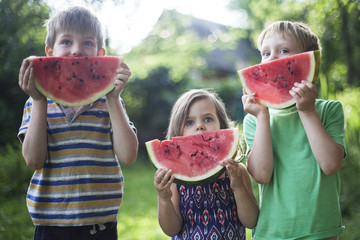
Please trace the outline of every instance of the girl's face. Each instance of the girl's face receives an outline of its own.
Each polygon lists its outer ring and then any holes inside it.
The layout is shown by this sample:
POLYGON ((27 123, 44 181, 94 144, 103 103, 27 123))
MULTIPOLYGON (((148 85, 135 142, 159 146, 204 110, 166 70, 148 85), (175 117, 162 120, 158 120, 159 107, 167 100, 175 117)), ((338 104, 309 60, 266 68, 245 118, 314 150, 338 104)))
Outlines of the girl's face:
POLYGON ((279 33, 275 33, 270 36, 265 38, 262 45, 261 53, 262 59, 262 63, 268 62, 273 60, 288 57, 292 55, 304 52, 301 45, 291 36, 287 35, 283 35, 279 33))
POLYGON ((85 34, 77 32, 70 31, 57 31, 56 38, 54 43, 54 47, 46 46, 46 50, 47 56, 56 56, 54 57, 67 56, 79 57, 86 56, 101 56, 105 54, 105 49, 98 49, 96 37, 91 34, 85 34))
POLYGON ((194 135, 209 131, 220 130, 220 124, 219 120, 217 116, 216 108, 214 104, 210 99, 204 98, 205 99, 200 99, 193 102, 189 109, 188 115, 185 121, 185 124, 183 129, 182 136, 194 135))

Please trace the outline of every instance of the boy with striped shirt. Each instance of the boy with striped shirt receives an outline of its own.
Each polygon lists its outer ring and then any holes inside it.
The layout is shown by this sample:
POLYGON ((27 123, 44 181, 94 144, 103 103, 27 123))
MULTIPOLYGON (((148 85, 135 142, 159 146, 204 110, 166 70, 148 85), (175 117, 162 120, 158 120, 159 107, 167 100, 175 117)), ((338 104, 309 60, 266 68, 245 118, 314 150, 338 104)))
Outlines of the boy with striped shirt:
MULTIPOLYGON (((122 62, 117 70, 118 74, 114 80, 115 88, 105 96, 88 105, 77 108, 62 106, 46 98, 34 86, 34 78, 32 72, 32 63, 25 59, 21 66, 19 74, 19 87, 30 96, 25 105, 22 123, 18 135, 23 144, 22 150, 25 161, 30 168, 36 170, 31 180, 27 194, 27 206, 32 219, 36 227, 33 239, 117 239, 116 219, 122 201, 124 181, 120 164, 131 164, 136 160, 138 145, 136 130, 126 113, 120 94, 132 73, 126 64, 122 62)), ((103 37, 99 20, 87 9, 80 7, 72 7, 55 15, 46 22, 47 34, 45 50, 47 56, 104 56, 103 37)))

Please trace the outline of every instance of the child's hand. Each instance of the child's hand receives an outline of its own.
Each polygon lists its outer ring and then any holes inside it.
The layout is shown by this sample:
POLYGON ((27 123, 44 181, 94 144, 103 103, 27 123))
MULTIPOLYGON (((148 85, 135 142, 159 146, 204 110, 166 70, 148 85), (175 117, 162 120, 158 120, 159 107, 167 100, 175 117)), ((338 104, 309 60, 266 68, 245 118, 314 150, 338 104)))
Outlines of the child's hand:
POLYGON ((174 180, 174 177, 171 170, 161 169, 161 168, 157 170, 154 177, 154 185, 158 193, 159 198, 168 199, 170 200, 172 196, 172 191, 171 193, 170 187, 174 180))
POLYGON ((257 117, 259 113, 264 112, 268 112, 267 108, 264 106, 258 103, 258 100, 254 93, 252 94, 247 94, 243 88, 243 94, 242 99, 244 110, 244 111, 257 117))
POLYGON ((230 184, 231 188, 235 190, 235 189, 243 187, 244 183, 243 178, 243 172, 245 168, 246 170, 245 166, 243 169, 241 163, 237 163, 235 160, 231 159, 228 159, 221 162, 220 161, 220 165, 225 166, 227 171, 228 171, 230 179, 230 184))
POLYGON ((35 80, 33 75, 33 71, 32 62, 26 59, 24 59, 21 66, 19 73, 19 79, 18 83, 21 89, 31 97, 35 100, 46 100, 45 96, 43 95, 36 89, 35 84, 35 80))
POLYGON ((296 101, 296 106, 299 112, 300 111, 307 112, 311 111, 315 111, 315 101, 317 94, 316 86, 312 83, 304 80, 300 83, 295 83, 294 86, 289 92, 295 99, 296 101))
POLYGON ((117 99, 118 99, 119 95, 124 88, 128 81, 131 75, 131 72, 128 66, 123 62, 121 62, 119 67, 117 70, 117 74, 114 81, 115 87, 114 89, 107 94, 107 97, 113 97, 117 99))

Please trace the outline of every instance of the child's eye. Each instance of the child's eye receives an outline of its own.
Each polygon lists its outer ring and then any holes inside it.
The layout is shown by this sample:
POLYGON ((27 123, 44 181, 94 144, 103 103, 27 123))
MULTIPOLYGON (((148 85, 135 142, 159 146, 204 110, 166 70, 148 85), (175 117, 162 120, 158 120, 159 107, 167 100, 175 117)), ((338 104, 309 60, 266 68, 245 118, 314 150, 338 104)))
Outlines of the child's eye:
POLYGON ((89 41, 85 41, 84 44, 86 46, 93 46, 94 45, 93 42, 89 41))
POLYGON ((214 120, 210 117, 206 117, 204 120, 205 123, 209 123, 213 121, 214 120))
POLYGON ((290 52, 286 49, 282 49, 280 52, 281 54, 285 54, 290 52))
POLYGON ((67 40, 63 40, 62 43, 64 45, 70 45, 71 43, 71 41, 67 40))
POLYGON ((265 52, 261 55, 264 57, 269 57, 270 56, 270 52, 265 52))
POLYGON ((194 121, 192 120, 188 120, 185 122, 185 126, 190 126, 194 124, 194 121))

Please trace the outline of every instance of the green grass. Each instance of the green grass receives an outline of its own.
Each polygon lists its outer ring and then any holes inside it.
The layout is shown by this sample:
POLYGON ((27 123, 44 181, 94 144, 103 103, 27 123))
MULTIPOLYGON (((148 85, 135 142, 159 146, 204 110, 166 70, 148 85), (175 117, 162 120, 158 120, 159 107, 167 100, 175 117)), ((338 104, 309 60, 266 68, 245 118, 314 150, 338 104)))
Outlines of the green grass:
MULTIPOLYGON (((150 165, 148 161, 140 159, 132 165, 126 166, 122 166, 125 180, 124 195, 124 199, 118 215, 118 231, 119 239, 144 240, 155 240, 170 239, 161 230, 157 220, 157 196, 156 191, 153 185, 153 180, 155 169, 150 165)), ((0 198, 0 239, 19 240, 29 240, 33 238, 34 227, 28 213, 25 201, 25 195, 18 197, 0 198)), ((351 240, 360 239, 360 231, 359 229, 360 215, 355 212, 352 218, 344 218, 343 222, 346 227, 344 233, 340 236, 339 240, 351 240)), ((247 230, 247 239, 251 239, 250 230, 247 230)))
POLYGON ((131 165, 127 166, 122 166, 123 173, 125 181, 124 190, 124 199, 118 215, 118 233, 119 239, 164 239, 169 239, 161 230, 157 220, 157 194, 153 184, 155 169, 147 162, 141 159, 131 165))

